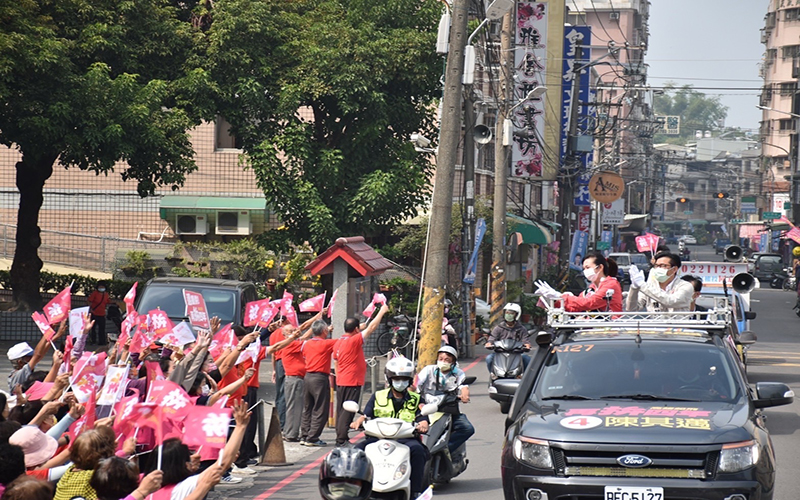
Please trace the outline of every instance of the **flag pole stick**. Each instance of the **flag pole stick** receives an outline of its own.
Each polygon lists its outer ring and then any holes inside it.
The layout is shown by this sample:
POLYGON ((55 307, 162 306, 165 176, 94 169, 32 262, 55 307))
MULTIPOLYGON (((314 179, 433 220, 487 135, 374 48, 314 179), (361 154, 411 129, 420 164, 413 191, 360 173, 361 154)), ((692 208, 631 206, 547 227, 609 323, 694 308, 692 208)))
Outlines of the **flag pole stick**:
POLYGON ((162 464, 162 454, 163 444, 159 444, 158 446, 157 463, 157 470, 161 470, 162 464))

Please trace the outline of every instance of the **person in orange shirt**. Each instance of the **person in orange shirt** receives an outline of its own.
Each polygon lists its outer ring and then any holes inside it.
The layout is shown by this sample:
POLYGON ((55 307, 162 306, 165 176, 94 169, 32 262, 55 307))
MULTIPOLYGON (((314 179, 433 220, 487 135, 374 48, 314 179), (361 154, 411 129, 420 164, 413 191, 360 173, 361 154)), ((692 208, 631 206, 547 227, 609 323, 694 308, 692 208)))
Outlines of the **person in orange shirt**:
POLYGON ((327 338, 330 332, 328 325, 322 320, 317 320, 312 325, 312 331, 313 337, 303 343, 302 351, 306 361, 306 374, 304 378, 304 406, 301 427, 301 444, 308 446, 327 446, 325 442, 319 439, 329 416, 330 396, 330 387, 329 378, 331 371, 331 359, 335 343, 339 340, 327 338))
POLYGON ((107 283, 104 281, 98 281, 95 290, 88 296, 88 303, 90 310, 91 318, 95 323, 90 335, 90 343, 103 346, 107 345, 106 326, 106 308, 110 301, 110 297, 107 291, 107 283))
POLYGON ((336 446, 343 446, 349 439, 348 432, 355 413, 347 412, 342 405, 347 400, 360 401, 361 390, 364 385, 367 367, 363 349, 364 342, 377 328, 388 309, 387 305, 383 304, 374 318, 366 325, 360 324, 357 318, 347 318, 344 323, 344 334, 336 342, 333 355, 337 362, 336 369, 336 406, 337 410, 336 429, 336 446))

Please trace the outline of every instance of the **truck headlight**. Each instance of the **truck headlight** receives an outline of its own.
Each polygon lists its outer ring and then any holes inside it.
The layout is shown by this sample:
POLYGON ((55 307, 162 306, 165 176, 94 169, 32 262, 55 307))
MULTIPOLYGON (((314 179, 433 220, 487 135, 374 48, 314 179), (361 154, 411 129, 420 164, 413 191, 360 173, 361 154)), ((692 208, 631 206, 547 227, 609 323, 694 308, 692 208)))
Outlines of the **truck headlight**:
POLYGON ((723 445, 718 466, 718 472, 727 473, 738 472, 756 465, 759 459, 760 451, 758 443, 752 440, 742 442, 732 443, 723 445))
POLYGON ((530 438, 522 436, 515 436, 513 444, 513 452, 514 456, 517 460, 535 468, 544 469, 553 469, 553 465, 549 445, 547 441, 530 438))

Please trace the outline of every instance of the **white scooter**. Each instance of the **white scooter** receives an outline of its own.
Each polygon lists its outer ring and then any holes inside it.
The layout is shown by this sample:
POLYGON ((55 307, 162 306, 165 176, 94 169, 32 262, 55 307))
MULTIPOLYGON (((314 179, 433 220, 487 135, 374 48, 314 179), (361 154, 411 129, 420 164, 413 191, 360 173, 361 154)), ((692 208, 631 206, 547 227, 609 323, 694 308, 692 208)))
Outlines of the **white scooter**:
MULTIPOLYGON (((372 498, 385 498, 395 500, 409 500, 411 491, 410 481, 411 473, 410 452, 409 447, 396 440, 415 437, 415 424, 393 418, 374 418, 364 421, 364 431, 367 436, 375 437, 379 440, 366 446, 365 452, 373 466, 374 471, 373 480, 372 498)), ((347 411, 360 414, 360 407, 356 401, 344 401, 343 408, 347 411)), ((422 415, 429 415, 437 411, 437 405, 424 405, 421 410, 422 415)))

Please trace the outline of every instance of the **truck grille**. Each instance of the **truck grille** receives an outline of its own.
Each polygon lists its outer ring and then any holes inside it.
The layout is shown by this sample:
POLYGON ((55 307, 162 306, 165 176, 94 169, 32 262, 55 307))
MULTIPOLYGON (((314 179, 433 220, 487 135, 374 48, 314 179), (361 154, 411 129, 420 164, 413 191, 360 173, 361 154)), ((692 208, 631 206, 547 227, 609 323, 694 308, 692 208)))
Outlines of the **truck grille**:
POLYGON ((576 476, 657 478, 711 479, 715 476, 719 453, 718 447, 694 446, 689 447, 667 446, 599 445, 576 443, 559 443, 551 442, 551 446, 556 474, 563 477, 576 476), (641 454, 653 460, 651 465, 639 468, 623 467, 617 463, 617 458, 629 454, 641 454))

